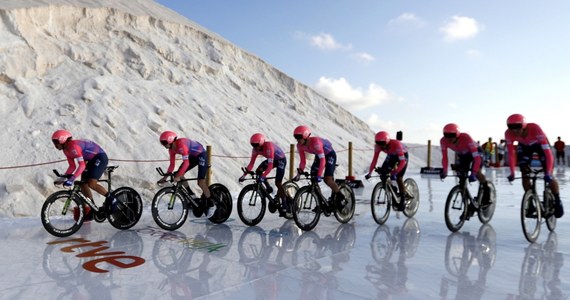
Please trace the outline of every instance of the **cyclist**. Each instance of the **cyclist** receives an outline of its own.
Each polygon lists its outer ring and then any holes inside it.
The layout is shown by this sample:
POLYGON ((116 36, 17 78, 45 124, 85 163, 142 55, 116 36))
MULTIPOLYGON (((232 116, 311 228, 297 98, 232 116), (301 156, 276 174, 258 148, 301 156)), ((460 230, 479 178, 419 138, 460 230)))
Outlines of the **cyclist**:
POLYGON ((524 190, 527 191, 531 186, 529 177, 527 176, 530 172, 530 165, 534 152, 538 155, 544 171, 544 180, 549 183, 552 192, 555 198, 555 217, 560 218, 564 213, 559 193, 559 187, 557 181, 553 176, 552 172, 554 163, 554 158, 547 138, 540 126, 534 123, 527 123, 523 115, 519 114, 513 114, 507 118, 507 129, 505 133, 510 172, 508 178, 509 182, 513 181, 515 177, 515 164, 518 160, 518 165, 523 177, 522 182, 524 190), (515 154, 514 141, 519 143, 515 154))
MULTIPOLYGON (((174 176, 173 181, 178 182, 185 179, 184 174, 198 165, 198 185, 202 191, 202 206, 204 216, 211 217, 214 213, 214 204, 206 180, 206 175, 208 167, 207 158, 207 153, 203 146, 198 142, 185 138, 177 138, 176 132, 168 131, 164 131, 159 138, 160 142, 165 148, 169 150, 170 162, 167 173, 173 172, 175 167, 175 159, 176 155, 182 155, 182 163, 174 176)), ((168 176, 165 176, 157 182, 161 184, 165 183, 168 176)), ((190 191, 187 182, 183 182, 183 185, 190 191)), ((195 215, 200 216, 202 211, 195 215)))
POLYGON ((334 201, 338 209, 343 208, 345 198, 343 194, 339 192, 339 188, 334 179, 334 173, 336 166, 336 153, 334 150, 330 141, 320 137, 311 137, 311 130, 305 124, 294 128, 294 137, 297 141, 297 150, 299 154, 300 160, 298 168, 298 173, 293 180, 298 181, 302 171, 303 173, 306 163, 305 151, 315 155, 315 159, 311 167, 311 175, 317 175, 312 178, 317 182, 321 182, 324 178, 324 182, 332 189, 330 200, 334 201))
MULTIPOLYGON (((264 135, 260 133, 254 133, 250 139, 250 143, 253 149, 252 150, 250 162, 246 168, 247 172, 251 171, 253 169, 254 163, 258 155, 262 155, 267 159, 258 166, 256 170, 256 174, 261 174, 258 178, 259 181, 264 183, 269 193, 272 193, 272 188, 266 180, 266 176, 270 173, 273 168, 277 168, 276 173, 275 184, 277 187, 277 197, 281 199, 280 216, 284 216, 290 209, 290 206, 285 196, 285 192, 282 185, 282 181, 285 173, 285 168, 287 163, 286 156, 282 149, 274 143, 266 140, 264 135)), ((243 182, 247 173, 245 173, 238 179, 240 183, 243 182)))
POLYGON ((482 204, 490 204, 490 192, 485 175, 482 172, 482 163, 483 149, 473 140, 469 134, 460 131, 459 127, 454 123, 449 123, 443 127, 443 136, 440 140, 440 145, 442 153, 442 170, 440 174, 440 179, 445 179, 447 175, 448 163, 448 149, 455 151, 458 170, 472 170, 468 178, 469 182, 473 182, 477 180, 483 185, 483 192, 482 204))
MULTIPOLYGON (((379 155, 381 151, 385 152, 387 155, 382 165, 383 174, 390 172, 390 177, 393 182, 397 182, 400 199, 404 200, 409 195, 405 195, 405 191, 403 177, 407 169, 407 163, 409 154, 405 146, 400 141, 391 139, 387 131, 379 131, 375 136, 375 143, 374 156, 369 168, 369 172, 364 178, 369 179, 377 163, 379 155)), ((405 207, 405 201, 400 201, 398 210, 403 210, 405 207)))
MULTIPOLYGON (((71 187, 76 179, 81 175, 81 182, 80 187, 83 194, 93 201, 93 196, 91 190, 93 190, 105 197, 104 208, 113 210, 116 204, 116 200, 98 181, 105 171, 108 164, 108 158, 105 152, 99 145, 92 141, 88 140, 74 140, 70 132, 63 130, 57 130, 52 135, 52 141, 54 145, 58 150, 62 150, 67 158, 69 166, 65 173, 65 175, 56 179, 55 184, 62 184, 66 187, 71 187)), ((86 214, 85 220, 93 220, 93 213, 90 206, 84 205, 86 214)), ((78 219, 78 208, 74 213, 74 219, 78 219)))

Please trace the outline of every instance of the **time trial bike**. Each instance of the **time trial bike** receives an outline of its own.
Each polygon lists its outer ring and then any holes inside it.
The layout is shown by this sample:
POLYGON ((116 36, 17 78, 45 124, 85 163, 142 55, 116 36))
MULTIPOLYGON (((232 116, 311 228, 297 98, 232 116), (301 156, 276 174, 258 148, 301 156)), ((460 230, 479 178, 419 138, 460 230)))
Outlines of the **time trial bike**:
POLYGON ((404 200, 397 194, 393 185, 396 183, 391 181, 390 176, 388 176, 388 172, 377 166, 374 171, 378 173, 381 180, 377 183, 373 189, 371 203, 371 209, 373 218, 377 223, 381 225, 385 223, 389 216, 391 208, 398 211, 402 211, 406 217, 410 218, 414 216, 418 210, 420 197, 418 186, 414 179, 408 178, 404 180, 404 200), (405 202, 401 205, 403 200, 405 202))
MULTIPOLYGON (((84 205, 89 206, 93 213, 93 217, 96 222, 100 223, 107 219, 112 226, 118 229, 128 229, 135 225, 141 217, 143 204, 140 195, 133 188, 127 187, 121 187, 112 191, 112 174, 118 166, 108 166, 106 169, 107 179, 98 180, 101 182, 107 182, 107 189, 117 201, 112 208, 106 208, 103 206, 97 206, 93 200, 85 196, 81 191, 80 185, 83 181, 75 181, 72 189, 58 191, 49 196, 45 201, 41 210, 41 220, 44 227, 50 234, 59 237, 64 237, 72 235, 80 229, 85 219, 86 214, 84 205)), ((62 175, 57 170, 53 170, 56 176, 70 178, 72 175, 62 175)))
POLYGON ((228 188, 219 183, 212 184, 208 187, 215 206, 209 209, 216 209, 211 216, 203 215, 207 208, 207 203, 192 191, 190 187, 184 187, 183 182, 198 180, 198 178, 184 179, 174 183, 174 173, 166 173, 160 168, 156 168, 157 172, 162 176, 167 176, 173 185, 164 187, 157 192, 152 200, 151 209, 151 213, 158 226, 166 230, 175 230, 181 227, 184 223, 188 215, 190 209, 196 218, 206 218, 212 222, 218 224, 225 222, 231 214, 232 208, 232 198, 228 188))
POLYGON ((533 243, 539 238, 542 220, 544 219, 548 229, 552 232, 555 230, 557 221, 555 215, 554 199, 555 199, 548 182, 544 182, 544 188, 542 200, 540 198, 536 187, 536 183, 539 173, 543 172, 543 169, 531 169, 528 176, 531 182, 531 187, 523 195, 520 214, 523 233, 525 237, 529 242, 533 243))
POLYGON ((355 209, 355 198, 354 193, 351 187, 344 183, 339 184, 339 191, 344 197, 342 203, 338 203, 337 199, 326 199, 323 195, 319 183, 308 172, 304 172, 299 175, 306 177, 304 179, 309 181, 308 185, 299 188, 294 198, 292 211, 295 222, 298 227, 305 231, 312 230, 317 224, 320 218, 321 213, 328 217, 330 214, 334 214, 337 220, 341 223, 347 223, 352 219, 355 209))
MULTIPOLYGON (((242 168, 244 174, 248 174, 252 177, 248 179, 254 181, 254 182, 245 186, 241 191, 238 197, 237 204, 237 208, 238 214, 243 223, 250 226, 255 226, 263 219, 267 206, 270 213, 274 213, 279 210, 280 215, 288 219, 292 219, 293 217, 290 207, 293 201, 293 198, 299 188, 295 182, 289 181, 283 183, 283 188, 285 192, 286 202, 282 204, 277 194, 274 198, 271 194, 272 189, 261 182, 258 179, 260 175, 252 171, 248 171, 244 168, 242 168)), ((269 177, 265 179, 273 179, 276 177, 269 177)))
POLYGON ((477 216, 482 224, 486 224, 492 219, 496 205, 496 191, 493 183, 487 180, 487 186, 489 190, 488 201, 484 201, 484 185, 480 183, 477 190, 477 194, 473 197, 468 187, 468 175, 469 171, 456 169, 452 165, 452 169, 456 170, 459 183, 452 188, 448 194, 445 206, 445 222, 448 229, 452 232, 458 232, 467 220, 477 212, 477 216))

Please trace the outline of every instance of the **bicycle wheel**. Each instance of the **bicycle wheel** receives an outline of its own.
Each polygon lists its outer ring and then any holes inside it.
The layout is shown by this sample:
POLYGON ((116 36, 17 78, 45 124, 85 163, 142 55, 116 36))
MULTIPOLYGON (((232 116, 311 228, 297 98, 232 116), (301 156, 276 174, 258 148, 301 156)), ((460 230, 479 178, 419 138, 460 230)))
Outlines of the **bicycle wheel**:
POLYGON ((470 241, 475 239, 468 233, 461 233, 453 232, 447 237, 444 263, 446 269, 450 275, 458 277, 464 276, 468 271, 474 259, 474 253, 469 249, 470 241))
POLYGON ((107 217, 110 224, 115 228, 123 230, 131 228, 139 221, 142 214, 142 201, 140 195, 133 189, 129 187, 120 187, 112 192, 112 195, 117 199, 118 203, 115 210, 111 213, 108 213, 107 217))
POLYGON ((263 218, 266 210, 266 201, 264 197, 258 192, 257 184, 249 184, 244 187, 241 191, 238 197, 237 204, 237 209, 239 217, 243 223, 249 226, 254 226, 258 224, 263 218))
POLYGON ((320 207, 318 197, 312 191, 311 186, 304 186, 299 189, 295 196, 293 203, 293 209, 292 209, 294 221, 298 227, 305 231, 311 230, 315 227, 319 220, 320 216, 320 207))
POLYGON ((496 192, 495 187, 493 183, 487 180, 487 184, 489 188, 489 204, 483 205, 481 201, 483 195, 478 195, 479 206, 477 216, 478 214, 478 218, 482 224, 487 224, 493 217, 496 206, 496 192))
POLYGON ((341 223, 345 223, 349 222, 352 218, 354 214, 355 208, 355 198, 354 193, 351 187, 343 183, 339 185, 339 191, 344 197, 346 202, 342 209, 335 209, 334 214, 336 219, 341 223))
POLYGON ((550 232, 552 232, 556 229, 557 220, 554 213, 555 209, 554 208, 554 203, 555 199, 553 194, 549 187, 545 189, 543 199, 544 199, 544 203, 543 207, 545 212, 543 217, 545 218, 546 224, 550 232))
POLYGON ((392 255, 394 249, 394 245, 392 237, 390 232, 390 228, 386 226, 378 226, 374 233, 372 240, 370 244, 372 256, 374 260, 379 264, 389 261, 392 255))
POLYGON ((419 202, 420 198, 419 189, 417 184, 413 178, 409 178, 404 181, 404 187, 407 192, 412 198, 402 200, 407 202, 403 213, 407 218, 413 217, 416 213, 419 207, 419 202))
POLYGON ((41 214, 41 220, 44 227, 50 234, 59 237, 66 237, 72 235, 80 229, 84 221, 85 214, 82 202, 78 197, 72 197, 72 191, 57 191, 48 197, 42 205, 41 214), (78 212, 77 217, 74 217, 74 211, 78 212))
POLYGON ((445 209, 445 220, 447 228, 452 232, 458 231, 463 225, 466 219, 468 211, 468 206, 467 199, 464 198, 463 194, 463 190, 461 186, 457 185, 458 186, 453 187, 448 195, 446 202, 445 209))
POLYGON ((264 256, 264 254, 268 248, 266 244, 266 235, 265 231, 261 228, 256 226, 248 227, 241 235, 238 244, 239 262, 243 264, 256 263, 260 263, 264 256))
POLYGON ((373 219, 380 225, 384 224, 387 220, 390 214, 391 200, 392 196, 387 193, 385 188, 383 188, 383 182, 378 182, 373 189, 371 203, 371 208, 373 219))
POLYGON ((537 239, 540 233, 541 215, 540 202, 537 195, 532 192, 532 190, 528 190, 524 194, 521 205, 521 222, 523 233, 525 237, 529 242, 534 243, 537 239))
POLYGON ((406 258, 410 258, 414 256, 418 248, 421 235, 420 229, 418 221, 414 218, 408 218, 403 224, 400 232, 401 234, 400 238, 401 250, 403 250, 406 258))
POLYGON ((215 183, 211 185, 210 184, 209 189, 212 197, 218 201, 215 201, 216 205, 216 210, 213 215, 208 219, 215 224, 220 224, 226 221, 230 217, 232 210, 233 203, 231 194, 227 188, 223 185, 219 183, 215 183))
POLYGON ((175 187, 165 187, 158 191, 152 200, 151 211, 153 218, 159 227, 166 230, 175 230, 181 227, 184 223, 188 215, 188 203, 183 197, 181 193, 175 193, 175 187))

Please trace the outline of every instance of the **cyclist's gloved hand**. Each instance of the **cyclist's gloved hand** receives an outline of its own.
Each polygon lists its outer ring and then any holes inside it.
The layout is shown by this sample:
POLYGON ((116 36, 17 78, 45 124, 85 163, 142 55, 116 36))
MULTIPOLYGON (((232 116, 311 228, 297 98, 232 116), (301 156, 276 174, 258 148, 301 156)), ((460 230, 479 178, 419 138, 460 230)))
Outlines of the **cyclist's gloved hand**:
POLYGON ((179 176, 175 176, 173 179, 174 182, 177 182, 181 181, 181 177, 179 176))
POLYGON ((260 176, 257 178, 257 182, 260 183, 262 183, 266 181, 266 178, 264 176, 260 176))
POLYGON ((65 180, 65 182, 63 184, 64 187, 69 187, 73 186, 74 183, 73 180, 67 179, 69 180, 65 180))
POLYGON ((365 179, 367 180, 371 178, 371 174, 369 173, 365 175, 365 179))
POLYGON ((294 179, 291 180, 295 181, 299 181, 300 179, 301 174, 300 173, 296 173, 298 174, 292 178, 294 179))
POLYGON ((447 176, 447 174, 442 170, 439 174, 440 179, 442 179, 442 180, 446 178, 447 176))
POLYGON ((63 184, 67 179, 66 177, 60 176, 62 177, 58 177, 54 182, 55 185, 63 184))
POLYGON ((510 182, 514 181, 515 177, 514 174, 510 174, 507 178, 509 182, 510 182))
POLYGON ((390 178, 392 181, 396 181, 397 179, 397 174, 392 174, 391 173, 390 178))
POLYGON ((245 178, 246 174, 242 175, 240 178, 239 176, 238 182, 240 182, 240 183, 245 181, 245 178))
POLYGON ((548 174, 545 174, 544 179, 544 180, 546 183, 550 183, 552 180, 552 176, 548 174))
POLYGON ((313 180, 318 183, 322 181, 322 177, 320 176, 316 176, 312 178, 314 179, 313 180))
POLYGON ((469 182, 473 182, 477 180, 477 178, 476 174, 474 174, 472 173, 469 177, 469 179, 468 177, 469 182))

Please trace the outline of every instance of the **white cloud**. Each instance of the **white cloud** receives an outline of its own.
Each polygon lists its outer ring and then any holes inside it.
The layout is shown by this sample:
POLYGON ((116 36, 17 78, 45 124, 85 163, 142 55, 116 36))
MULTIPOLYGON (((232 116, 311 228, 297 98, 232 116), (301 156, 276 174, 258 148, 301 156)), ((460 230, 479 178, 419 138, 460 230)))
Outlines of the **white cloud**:
POLYGON ((423 27, 425 22, 412 13, 403 13, 396 18, 389 21, 390 26, 391 25, 404 25, 408 26, 411 25, 417 27, 423 27))
POLYGON ((344 45, 336 41, 334 37, 330 34, 326 33, 322 33, 318 35, 309 36, 310 44, 324 50, 349 50, 353 47, 352 46, 351 44, 344 45))
POLYGON ((370 54, 368 53, 362 52, 358 52, 360 53, 354 53, 352 56, 355 60, 366 63, 372 62, 376 60, 376 58, 370 54))
POLYGON ((359 110, 377 105, 387 101, 391 98, 390 94, 383 88, 377 84, 371 83, 365 91, 359 88, 354 88, 349 84, 345 78, 335 79, 331 78, 321 77, 314 87, 321 94, 349 110, 359 110))
POLYGON ((469 39, 474 37, 481 31, 482 27, 475 19, 467 17, 459 16, 453 16, 451 20, 439 29, 444 34, 444 38, 448 41, 452 41, 459 40, 469 39))

